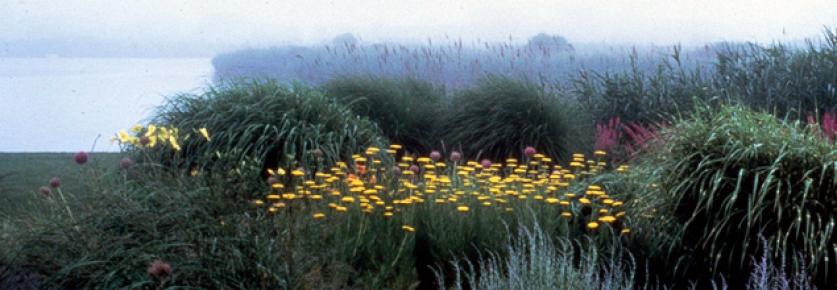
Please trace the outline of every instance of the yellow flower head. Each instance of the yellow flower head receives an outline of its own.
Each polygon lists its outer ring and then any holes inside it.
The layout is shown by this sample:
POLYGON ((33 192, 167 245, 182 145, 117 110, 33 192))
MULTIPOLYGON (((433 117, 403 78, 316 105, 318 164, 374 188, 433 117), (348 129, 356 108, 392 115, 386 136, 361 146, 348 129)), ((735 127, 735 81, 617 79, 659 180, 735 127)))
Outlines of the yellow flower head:
POLYGON ((131 137, 125 130, 121 130, 116 134, 118 135, 118 139, 120 143, 129 143, 130 141, 131 137))
POLYGON ((598 228, 599 226, 600 225, 596 222, 590 222, 587 224, 587 228, 594 230, 598 228))
POLYGON ((181 148, 176 138, 176 134, 172 133, 168 133, 170 134, 167 134, 169 143, 174 150, 176 151, 180 151, 181 149, 181 148))
POLYGON ((143 126, 139 124, 135 124, 135 125, 131 127, 131 132, 135 133, 139 133, 143 128, 143 126))
POLYGON ((321 219, 325 218, 325 214, 323 213, 315 213, 313 216, 314 219, 321 219))
POLYGON ((407 232, 414 232, 417 230, 413 227, 408 225, 404 225, 402 226, 402 230, 403 230, 407 232))
POLYGON ((199 132, 207 141, 210 141, 210 137, 207 129, 205 128, 201 128, 200 127, 199 132))
POLYGON ((612 223, 617 220, 616 219, 614 216, 607 215, 609 216, 603 216, 598 219, 600 221, 606 223, 612 223))

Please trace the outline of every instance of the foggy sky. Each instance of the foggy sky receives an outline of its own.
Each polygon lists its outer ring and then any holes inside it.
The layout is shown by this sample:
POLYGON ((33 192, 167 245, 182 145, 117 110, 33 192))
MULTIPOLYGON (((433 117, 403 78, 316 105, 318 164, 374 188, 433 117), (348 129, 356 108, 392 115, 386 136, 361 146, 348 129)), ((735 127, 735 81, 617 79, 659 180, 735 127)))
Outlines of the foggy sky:
POLYGON ((488 1, 484 0, 451 1, 427 0, 275 1, 255 0, 219 1, 200 0, 188 1, 150 0, 124 1, 103 0, 73 1, 56 1, 0 0, 0 52, 24 49, 23 45, 38 47, 60 46, 103 49, 127 49, 164 54, 181 51, 185 54, 207 55, 244 47, 260 47, 285 44, 310 44, 321 43, 340 33, 351 32, 366 42, 387 41, 422 41, 429 37, 437 39, 447 36, 468 40, 506 41, 511 34, 516 42, 541 32, 564 35, 570 42, 578 43, 699 44, 717 41, 751 41, 798 40, 805 37, 819 37, 824 26, 837 27, 837 0, 758 1, 754 0, 631 0, 488 1))

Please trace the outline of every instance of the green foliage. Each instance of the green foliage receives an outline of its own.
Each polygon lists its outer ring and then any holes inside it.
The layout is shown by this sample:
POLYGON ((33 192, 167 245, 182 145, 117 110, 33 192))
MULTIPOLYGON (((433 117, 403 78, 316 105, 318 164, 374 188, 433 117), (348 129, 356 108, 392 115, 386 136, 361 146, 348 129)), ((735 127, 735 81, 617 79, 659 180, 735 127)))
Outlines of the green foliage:
POLYGON ((800 112, 821 111, 829 112, 837 109, 837 36, 836 32, 826 28, 822 42, 816 43, 809 41, 806 47, 796 48, 780 44, 775 44, 767 47, 751 44, 744 46, 727 46, 718 55, 714 85, 719 92, 729 96, 741 96, 743 103, 751 107, 769 111, 775 111, 781 115, 796 110, 800 112))
POLYGON ((547 155, 557 158, 566 157, 574 135, 570 129, 570 105, 559 100, 555 95, 546 93, 533 83, 500 76, 488 76, 479 81, 475 87, 462 91, 454 97, 449 114, 441 128, 446 144, 453 148, 460 148, 468 156, 478 156, 495 160, 512 156, 520 157, 525 146, 533 146, 547 155))
POLYGON ((152 121, 157 124, 179 128, 189 135, 181 140, 183 150, 172 156, 169 149, 162 148, 152 155, 152 160, 162 164, 169 164, 177 160, 177 166, 187 166, 223 174, 233 171, 251 168, 262 169, 279 165, 286 167, 306 166, 322 162, 328 163, 348 159, 351 154, 371 145, 379 145, 385 142, 375 124, 364 118, 355 116, 350 109, 325 96, 314 89, 297 84, 286 86, 273 81, 253 81, 224 83, 210 88, 200 95, 180 95, 170 99, 158 111, 152 121), (195 133, 199 128, 207 128, 212 140, 208 142, 195 133), (322 153, 322 157, 311 154, 315 149, 322 153))
POLYGON ((749 107, 784 115, 790 113, 803 113, 815 111, 832 111, 837 109, 837 36, 833 30, 826 29, 822 41, 809 41, 805 47, 793 47, 779 43, 767 46, 755 44, 713 46, 711 51, 717 55, 711 66, 704 68, 704 64, 686 65, 687 59, 682 55, 680 47, 674 47, 670 59, 663 59, 653 74, 641 69, 636 55, 631 56, 631 69, 615 73, 582 71, 571 82, 570 93, 602 123, 613 117, 618 117, 624 122, 654 123, 678 115, 691 113, 692 98, 707 102, 720 100, 742 104, 749 107))
POLYGON ((692 118, 677 122, 668 132, 665 147, 655 159, 656 177, 670 203, 666 209, 682 224, 677 240, 690 256, 682 260, 685 271, 741 272, 748 263, 749 257, 757 254, 760 235, 767 239, 773 257, 794 256, 798 251, 804 259, 795 259, 791 266, 814 273, 819 281, 833 280, 837 251, 834 225, 837 218, 837 171, 835 162, 837 147, 822 136, 816 127, 777 119, 771 114, 754 112, 739 106, 725 106, 716 111, 708 108, 699 109, 692 118))
POLYGON ((413 78, 406 78, 392 79, 369 76, 345 76, 330 80, 324 86, 327 95, 336 98, 342 103, 348 106, 356 113, 377 123, 385 135, 394 143, 401 144, 409 151, 419 153, 426 153, 439 145, 436 129, 439 123, 439 114, 442 108, 442 98, 445 92, 428 82, 413 78))
POLYGON ((581 71, 578 77, 572 80, 571 90, 578 100, 587 110, 591 112, 597 122, 604 123, 611 118, 617 117, 626 123, 638 122, 644 124, 655 123, 677 114, 682 110, 691 108, 693 98, 705 100, 711 97, 710 82, 699 67, 687 68, 681 63, 681 51, 679 47, 675 47, 670 59, 663 60, 652 74, 639 68, 638 59, 635 55, 631 56, 631 70, 612 73, 605 73, 581 71))
MULTIPOLYGON (((504 254, 491 253, 485 258, 481 258, 476 265, 466 261, 464 266, 458 261, 453 262, 456 271, 452 289, 637 289, 634 281, 635 273, 633 265, 626 265, 622 261, 627 256, 619 244, 612 244, 602 253, 593 242, 588 244, 562 238, 555 242, 551 236, 536 224, 530 227, 521 227, 516 235, 510 235, 505 244, 504 254)), ((445 276, 441 273, 437 273, 440 286, 445 284, 445 276)))
POLYGON ((69 153, 0 153, 0 220, 14 217, 26 210, 26 205, 31 198, 40 196, 39 187, 48 185, 49 181, 52 177, 60 177, 64 185, 72 191, 81 192, 88 190, 90 171, 97 172, 117 168, 122 154, 97 152, 90 155, 90 161, 86 164, 80 166, 73 161, 73 154, 69 153))

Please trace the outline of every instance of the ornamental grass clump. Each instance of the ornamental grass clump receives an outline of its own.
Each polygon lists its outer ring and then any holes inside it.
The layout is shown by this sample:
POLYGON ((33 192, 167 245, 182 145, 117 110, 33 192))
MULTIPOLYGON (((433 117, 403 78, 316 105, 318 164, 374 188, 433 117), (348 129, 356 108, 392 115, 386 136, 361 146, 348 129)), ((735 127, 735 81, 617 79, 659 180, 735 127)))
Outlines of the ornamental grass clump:
POLYGON ((147 133, 147 129, 138 131, 139 144, 128 148, 149 151, 143 153, 159 163, 175 166, 187 172, 203 172, 207 171, 224 174, 232 172, 243 174, 282 164, 287 165, 305 166, 321 162, 327 164, 349 156, 360 148, 384 142, 380 132, 375 124, 364 118, 356 116, 351 110, 312 88, 297 84, 285 85, 272 81, 251 81, 247 82, 229 82, 211 87, 199 95, 179 95, 169 99, 157 112, 151 121, 159 127, 177 128, 181 136, 175 138, 177 145, 174 151, 165 148, 155 151, 152 144, 143 145, 142 134, 147 133), (312 151, 320 151, 319 155, 307 154, 312 151))
POLYGON ((564 159, 570 151, 569 144, 578 137, 572 133, 569 116, 571 110, 570 105, 559 100, 556 95, 546 93, 539 87, 533 83, 501 76, 487 76, 471 88, 461 92, 453 98, 451 108, 445 121, 441 126, 445 143, 454 148, 460 148, 466 156, 484 157, 495 160, 511 156, 520 158, 526 145, 530 145, 543 149, 544 153, 555 158, 564 159))
MULTIPOLYGON (((818 126, 780 120, 770 114, 755 112, 739 106, 727 106, 717 109, 699 109, 692 118, 676 122, 667 133, 665 144, 655 160, 661 189, 670 200, 670 211, 682 226, 678 234, 680 253, 691 254, 690 258, 683 258, 679 267, 695 279, 714 273, 736 273, 744 271, 750 262, 749 257, 758 254, 760 234, 766 239, 773 258, 794 257, 799 252, 802 257, 788 262, 788 266, 797 270, 802 267, 814 276, 819 285, 833 285, 837 268, 837 235, 834 228, 837 211, 837 147, 820 133, 818 126)), ((736 285, 735 277, 730 277, 732 285, 736 285)))
POLYGON ((587 240, 574 241, 564 238, 554 239, 537 224, 531 227, 520 227, 516 235, 509 235, 503 254, 492 252, 486 253, 474 264, 467 262, 462 265, 457 261, 451 262, 457 272, 451 277, 446 277, 440 272, 436 273, 439 285, 445 285, 445 280, 453 280, 453 286, 449 289, 483 289, 487 290, 512 289, 640 289, 639 284, 635 282, 636 272, 631 257, 619 244, 614 244, 607 248, 598 248, 587 240))
POLYGON ((328 96, 336 98, 340 102, 350 107, 356 114, 366 117, 377 124, 385 135, 390 141, 403 145, 407 151, 414 152, 426 153, 439 144, 436 130, 439 122, 439 115, 441 111, 444 91, 429 82, 413 78, 386 78, 371 76, 361 76, 357 75, 334 78, 323 85, 324 90, 328 96))
POLYGON ((656 63, 656 70, 643 70, 636 54, 630 55, 630 68, 612 72, 590 71, 582 70, 571 82, 571 92, 582 106, 593 115, 597 123, 605 123, 610 118, 619 118, 626 123, 639 123, 646 124, 658 122, 687 111, 691 108, 693 98, 708 100, 712 97, 711 82, 711 70, 702 69, 702 65, 688 65, 688 61, 684 59, 681 48, 674 47, 670 56, 656 63))
POLYGON ((743 96, 742 103, 754 108, 776 112, 781 115, 795 113, 794 111, 808 112, 816 110, 831 111, 837 109, 837 31, 833 28, 825 28, 821 40, 808 40, 805 45, 796 46, 778 43, 766 46, 751 43, 744 45, 727 45, 718 53, 713 81, 713 85, 723 96, 743 96))

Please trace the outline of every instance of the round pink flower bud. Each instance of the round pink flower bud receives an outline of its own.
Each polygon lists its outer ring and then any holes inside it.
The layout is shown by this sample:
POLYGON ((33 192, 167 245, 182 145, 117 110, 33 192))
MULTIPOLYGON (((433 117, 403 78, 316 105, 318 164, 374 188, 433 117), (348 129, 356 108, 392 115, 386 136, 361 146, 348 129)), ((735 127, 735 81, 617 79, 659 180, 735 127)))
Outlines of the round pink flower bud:
POLYGON ((450 160, 454 162, 459 162, 461 160, 462 156, 460 152, 453 151, 450 156, 450 160))
POLYGON ((163 279, 167 277, 172 273, 172 269, 171 265, 161 260, 157 259, 150 264, 147 270, 148 274, 153 277, 159 279, 163 279))
POLYGON ((61 182, 60 178, 56 177, 54 177, 50 179, 49 183, 50 187, 55 188, 56 188, 60 187, 61 183, 61 182))
POLYGON ((434 150, 430 153, 429 157, 435 162, 439 161, 440 160, 442 155, 441 154, 439 151, 435 150, 434 150))
POLYGON ((491 161, 487 159, 483 159, 481 162, 481 164, 484 168, 488 168, 491 167, 492 163, 491 161))
POLYGON ((125 157, 120 160, 120 166, 121 168, 126 170, 131 168, 133 165, 133 161, 129 157, 125 157))
POLYGON ((414 164, 410 166, 409 169, 410 170, 417 174, 421 171, 420 170, 419 166, 418 166, 414 164))
POLYGON ((531 157, 537 153, 537 152, 535 148, 531 146, 527 146, 524 150, 524 153, 527 157, 531 157))
POLYGON ((85 164, 88 160, 89 154, 83 151, 79 151, 81 152, 76 153, 74 157, 75 162, 80 165, 81 165, 85 164))
POLYGON ((51 195, 51 189, 49 187, 45 186, 41 186, 39 189, 39 191, 43 196, 48 197, 51 195))

